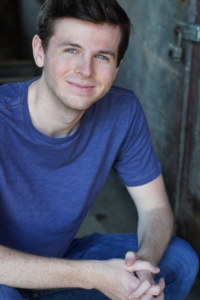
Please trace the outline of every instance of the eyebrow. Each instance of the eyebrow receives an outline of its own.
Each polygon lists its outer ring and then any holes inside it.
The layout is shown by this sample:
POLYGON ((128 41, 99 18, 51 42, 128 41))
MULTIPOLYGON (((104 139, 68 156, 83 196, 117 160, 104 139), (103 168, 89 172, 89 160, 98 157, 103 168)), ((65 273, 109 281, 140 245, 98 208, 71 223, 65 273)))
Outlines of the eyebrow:
POLYGON ((59 42, 58 47, 66 46, 70 46, 79 48, 83 49, 82 48, 80 45, 66 41, 60 43, 59 42))
MULTIPOLYGON (((65 41, 66 42, 62 42, 58 44, 59 47, 68 46, 77 47, 75 48, 83 49, 83 47, 78 44, 65 41)), ((112 56, 115 60, 115 53, 111 51, 104 50, 100 50, 96 52, 98 52, 98 53, 112 56)))

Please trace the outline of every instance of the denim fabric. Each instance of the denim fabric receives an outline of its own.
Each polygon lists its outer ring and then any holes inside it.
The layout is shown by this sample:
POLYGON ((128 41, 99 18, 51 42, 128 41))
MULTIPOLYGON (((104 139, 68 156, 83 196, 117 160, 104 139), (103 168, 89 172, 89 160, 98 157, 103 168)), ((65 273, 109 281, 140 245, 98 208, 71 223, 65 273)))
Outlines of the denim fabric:
MULTIPOLYGON (((165 295, 165 300, 183 300, 188 294, 193 284, 199 269, 199 260, 197 255, 188 243, 178 238, 173 238, 159 265, 161 272, 155 276, 155 280, 158 281, 160 277, 164 277, 166 282, 165 295)), ((65 258, 72 259, 91 259, 104 260, 114 258, 124 258, 126 253, 131 250, 133 251, 137 251, 138 246, 136 234, 113 234, 107 235, 95 233, 80 239, 74 239, 69 249, 65 254, 65 258)), ((18 289, 18 290, 3 286, 0 286, 0 300, 24 300, 22 299, 30 300, 93 300, 106 300, 108 298, 96 290, 70 289, 63 289, 40 291, 34 291, 18 289)))

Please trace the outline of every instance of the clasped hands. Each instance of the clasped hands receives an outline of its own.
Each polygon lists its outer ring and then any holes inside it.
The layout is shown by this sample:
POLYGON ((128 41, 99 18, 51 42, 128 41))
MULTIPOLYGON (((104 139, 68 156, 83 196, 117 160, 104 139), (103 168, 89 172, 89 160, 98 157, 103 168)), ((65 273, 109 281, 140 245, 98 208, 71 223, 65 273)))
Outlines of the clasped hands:
POLYGON ((128 299, 131 300, 163 300, 164 298, 164 293, 163 293, 165 286, 165 282, 163 278, 162 277, 156 285, 152 274, 153 273, 155 274, 160 272, 159 268, 157 271, 153 272, 149 270, 144 270, 143 266, 143 262, 138 256, 135 252, 129 252, 126 254, 125 259, 125 265, 128 266, 132 266, 137 263, 137 270, 140 270, 136 272, 134 276, 138 278, 137 285, 136 289, 129 295, 128 299), (141 271, 140 269, 141 266, 141 271))

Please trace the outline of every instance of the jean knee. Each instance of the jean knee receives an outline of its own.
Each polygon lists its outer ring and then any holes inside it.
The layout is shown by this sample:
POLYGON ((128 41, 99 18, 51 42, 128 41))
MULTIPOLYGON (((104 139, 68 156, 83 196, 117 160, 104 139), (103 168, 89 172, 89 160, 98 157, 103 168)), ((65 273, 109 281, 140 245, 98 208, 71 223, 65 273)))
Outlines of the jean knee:
POLYGON ((0 285, 0 300, 14 300, 12 299, 19 300, 23 300, 23 299, 20 293, 15 289, 4 285, 0 285))
POLYGON ((191 276, 192 277, 196 278, 197 274, 199 270, 199 259, 197 254, 193 248, 185 241, 179 238, 173 238, 171 243, 175 242, 177 254, 176 256, 178 257, 179 264, 185 275, 185 276, 189 273, 191 276))
POLYGON ((174 279, 172 280, 181 281, 183 285, 185 281, 186 284, 190 286, 193 284, 199 270, 199 259, 197 254, 191 246, 185 241, 179 238, 173 238, 166 252, 163 257, 161 264, 164 268, 169 270, 166 271, 167 277, 169 276, 174 279))

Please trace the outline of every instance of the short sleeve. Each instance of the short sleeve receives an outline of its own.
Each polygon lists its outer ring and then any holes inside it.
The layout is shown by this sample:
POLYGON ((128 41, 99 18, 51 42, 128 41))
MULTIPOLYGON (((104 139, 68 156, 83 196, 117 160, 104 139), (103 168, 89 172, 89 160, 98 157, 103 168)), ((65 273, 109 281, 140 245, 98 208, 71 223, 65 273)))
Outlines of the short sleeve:
POLYGON ((161 166, 157 158, 151 142, 150 134, 147 122, 141 105, 136 97, 134 95, 130 110, 130 105, 127 109, 126 118, 129 117, 128 127, 126 127, 127 132, 124 140, 121 147, 116 160, 113 165, 114 170, 123 181, 126 186, 137 186, 145 184, 153 180, 159 176, 161 172, 161 166))

